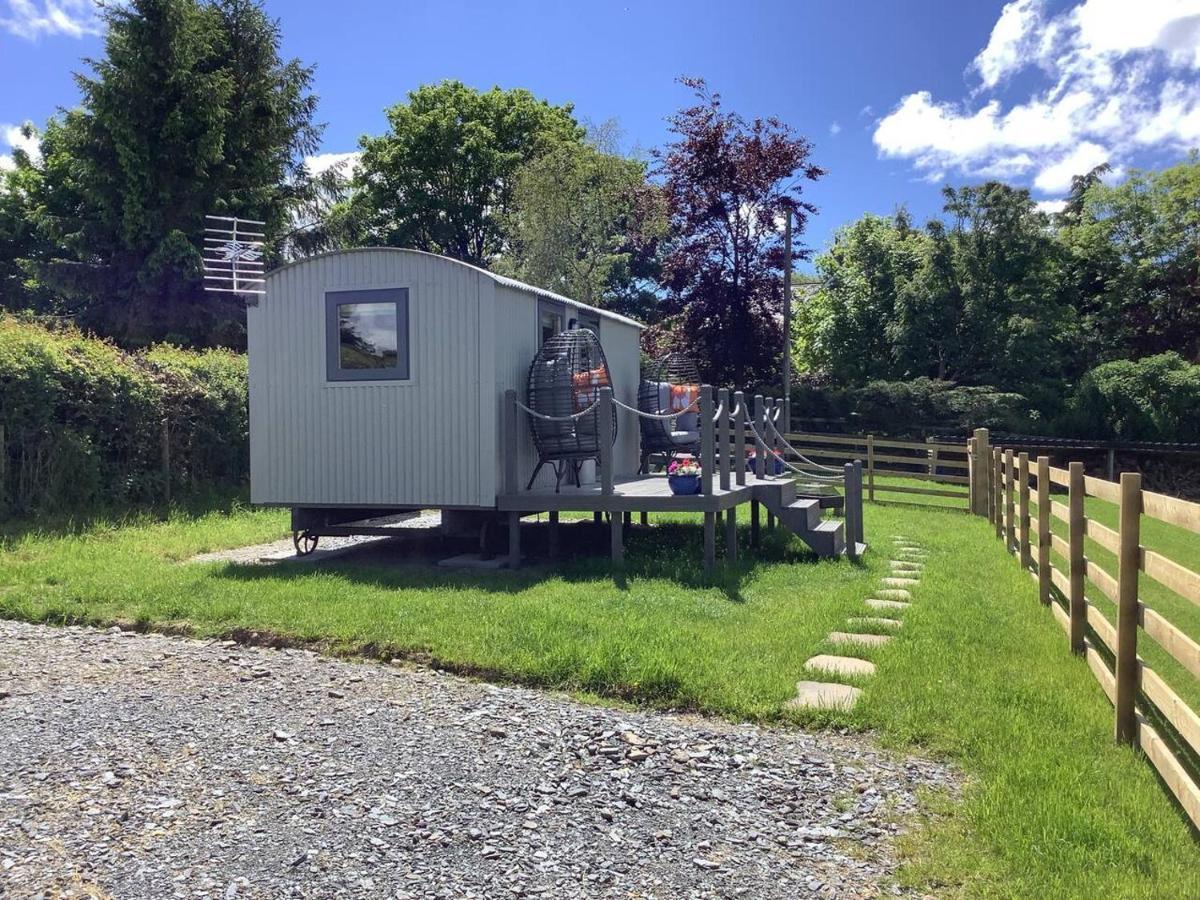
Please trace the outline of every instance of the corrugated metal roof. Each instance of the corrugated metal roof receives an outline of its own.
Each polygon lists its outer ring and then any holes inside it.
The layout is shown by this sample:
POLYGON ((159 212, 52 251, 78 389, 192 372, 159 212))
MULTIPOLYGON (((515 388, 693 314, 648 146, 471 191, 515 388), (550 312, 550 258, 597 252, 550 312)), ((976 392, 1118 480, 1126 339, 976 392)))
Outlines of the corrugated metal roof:
POLYGON ((500 285, 526 292, 555 301, 569 303, 595 313, 604 318, 616 321, 641 329, 646 327, 638 321, 526 283, 507 277, 498 275, 468 263, 446 256, 413 249, 388 247, 363 247, 344 250, 329 251, 293 261, 267 273, 268 285, 274 275, 311 261, 337 255, 368 252, 417 254, 437 259, 473 270, 491 279, 500 285))

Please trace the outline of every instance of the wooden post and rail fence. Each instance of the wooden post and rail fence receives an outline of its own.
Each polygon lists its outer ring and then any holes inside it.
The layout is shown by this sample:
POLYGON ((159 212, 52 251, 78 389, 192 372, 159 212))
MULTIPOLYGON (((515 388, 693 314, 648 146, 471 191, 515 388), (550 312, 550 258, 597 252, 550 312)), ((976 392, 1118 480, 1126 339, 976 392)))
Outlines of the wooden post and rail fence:
POLYGON ((1122 472, 1117 483, 1086 475, 1082 462, 1071 462, 1066 469, 1052 466, 1049 458, 989 445, 987 430, 979 429, 970 440, 970 511, 988 518, 1008 550, 1038 584, 1038 596, 1064 630, 1071 652, 1082 656, 1114 707, 1114 733, 1116 741, 1140 748, 1193 824, 1200 829, 1200 714, 1175 688, 1185 683, 1184 694, 1195 698, 1200 680, 1200 644, 1167 615, 1178 599, 1200 607, 1200 574, 1144 544, 1141 526, 1147 519, 1200 535, 1200 504, 1145 490, 1140 473, 1122 472), (1153 583, 1155 599, 1147 599, 1142 590, 1153 583), (1101 518, 1113 519, 1113 506, 1117 528, 1103 524, 1101 518), (1152 656, 1163 675, 1146 660, 1152 656))

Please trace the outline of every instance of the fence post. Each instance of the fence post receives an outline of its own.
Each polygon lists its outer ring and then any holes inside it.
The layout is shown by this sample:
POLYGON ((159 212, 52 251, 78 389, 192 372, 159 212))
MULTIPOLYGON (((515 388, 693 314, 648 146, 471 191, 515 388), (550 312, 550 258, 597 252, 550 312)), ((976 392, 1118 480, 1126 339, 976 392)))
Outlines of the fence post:
POLYGON ((865 529, 863 503, 863 480, 862 476, 863 466, 861 459, 853 460, 854 467, 854 498, 856 514, 856 531, 855 538, 858 543, 865 543, 865 529))
POLYGON ((1141 474, 1126 472, 1120 475, 1118 582, 1118 604, 1116 628, 1115 667, 1115 737, 1119 743, 1135 744, 1137 731, 1135 701, 1139 684, 1139 671, 1137 655, 1138 604, 1138 584, 1141 552, 1140 543, 1140 520, 1142 504, 1141 474))
POLYGON ((1003 539, 1004 535, 1003 479, 1003 450, 997 446, 993 451, 991 480, 996 538, 1003 539))
MULTIPOLYGON (((763 432, 764 446, 762 455, 763 459, 764 471, 768 477, 774 477, 775 465, 773 450, 774 441, 771 429, 771 422, 775 406, 775 400, 768 396, 765 400, 765 417, 763 421, 763 432)), ((768 506, 766 517, 766 526, 769 531, 775 527, 775 515, 768 506)))
POLYGON ((971 466, 971 488, 974 498, 974 502, 972 510, 976 515, 990 517, 990 504, 988 498, 988 472, 987 461, 989 457, 989 431, 985 428, 977 428, 974 432, 974 453, 969 457, 971 466))
POLYGON ((746 479, 746 459, 745 420, 746 416, 745 403, 745 394, 741 391, 736 391, 734 395, 734 405, 737 413, 736 418, 731 418, 731 425, 733 432, 733 454, 732 463, 734 467, 736 485, 744 486, 746 479))
POLYGON ((720 388, 718 394, 718 406, 720 410, 717 423, 716 436, 718 451, 720 486, 722 490, 730 490, 730 440, 729 415, 731 411, 730 400, 730 394, 727 388, 720 388))
POLYGON ((1004 485, 1005 507, 1005 535, 1006 549, 1010 552, 1016 551, 1017 547, 1015 512, 1015 488, 1014 455, 1012 449, 1006 449, 1004 456, 1004 485))
POLYGON ((938 467, 938 448, 933 438, 927 435, 926 443, 931 445, 927 453, 929 460, 928 474, 932 476, 936 476, 938 467))
POLYGON ((602 495, 608 496, 613 494, 614 486, 613 459, 613 398, 612 387, 600 387, 599 394, 599 429, 601 480, 602 495))
POLYGON ((1049 605, 1051 601, 1051 590, 1052 582, 1050 568, 1050 555, 1052 543, 1051 535, 1050 484, 1050 459, 1046 456, 1039 456, 1037 460, 1038 554, 1038 566, 1039 600, 1044 605, 1049 605))
POLYGON ((1018 457, 1018 487, 1019 495, 1018 518, 1018 529, 1020 564, 1024 570, 1030 570, 1032 563, 1032 557, 1030 545, 1030 517, 1029 456, 1027 452, 1021 452, 1018 457))
POLYGON ((844 487, 844 531, 847 551, 847 555, 852 559, 857 559, 857 547, 862 514, 861 498, 861 483, 856 480, 861 477, 861 467, 856 467, 855 462, 848 462, 843 465, 844 487))
POLYGON ((1084 542, 1086 518, 1085 511, 1085 493, 1084 470, 1082 462, 1070 462, 1069 469, 1069 600, 1070 642, 1072 652, 1082 654, 1085 650, 1084 642, 1086 619, 1085 581, 1086 577, 1086 563, 1084 542))
POLYGON ((868 497, 870 502, 875 502, 875 459, 874 438, 874 434, 867 434, 867 449, 868 497))
POLYGON ((714 460, 714 411, 712 387, 705 384, 701 386, 700 403, 701 461, 701 493, 707 495, 712 494, 712 483, 714 460))

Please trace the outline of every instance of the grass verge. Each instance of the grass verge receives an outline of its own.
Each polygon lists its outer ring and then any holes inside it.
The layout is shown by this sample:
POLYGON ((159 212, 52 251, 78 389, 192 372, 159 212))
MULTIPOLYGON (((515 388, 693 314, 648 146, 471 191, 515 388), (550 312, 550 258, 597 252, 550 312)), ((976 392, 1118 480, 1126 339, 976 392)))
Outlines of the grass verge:
POLYGON ((898 532, 920 540, 931 552, 926 574, 897 640, 868 654, 880 667, 853 713, 785 716, 793 721, 872 729, 892 748, 920 750, 953 760, 969 779, 961 799, 932 798, 930 822, 906 840, 905 882, 937 893, 976 896, 1194 896, 1200 853, 1185 823, 1143 759, 1111 742, 1111 709, 1082 661, 1072 657, 1051 614, 1037 603, 1035 585, 1005 553, 986 522, 957 513, 904 507, 869 506, 866 533, 875 546, 862 565, 816 560, 779 534, 709 584, 701 578, 699 530, 687 519, 675 519, 629 540, 627 580, 617 585, 603 559, 579 558, 515 572, 456 573, 421 564, 281 565, 270 568, 177 564, 197 552, 280 538, 287 527, 285 513, 237 509, 44 536, 26 533, 0 551, 0 615, 38 621, 108 623, 121 620, 212 635, 259 631, 342 649, 423 659, 453 669, 650 705, 693 709, 738 718, 777 720, 809 655, 830 650, 823 637, 866 610, 862 603, 887 569, 887 536, 898 532))

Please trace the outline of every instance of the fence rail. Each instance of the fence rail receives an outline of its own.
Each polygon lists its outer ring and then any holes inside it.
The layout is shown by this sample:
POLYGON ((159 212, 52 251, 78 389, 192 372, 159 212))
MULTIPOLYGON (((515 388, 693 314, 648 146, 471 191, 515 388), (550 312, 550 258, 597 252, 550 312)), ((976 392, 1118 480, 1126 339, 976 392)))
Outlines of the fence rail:
POLYGON ((970 508, 971 495, 969 490, 955 490, 956 486, 970 486, 970 453, 967 444, 956 443, 904 441, 877 437, 872 434, 833 434, 799 432, 786 434, 785 439, 801 454, 813 460, 840 463, 863 460, 868 500, 875 502, 910 505, 928 505, 965 511, 970 508), (930 482, 929 487, 890 483, 893 477, 930 482), (960 503, 932 502, 921 498, 938 498, 960 503), (877 495, 901 495, 896 499, 884 499, 877 495))
POLYGON ((1142 489, 1141 474, 1124 472, 1117 483, 1086 476, 1081 462, 1073 462, 1065 469, 1053 467, 1044 455, 1032 461, 1027 453, 989 447, 986 430, 979 430, 971 441, 972 508, 994 523, 996 534, 1038 583, 1040 602, 1050 607, 1067 636, 1071 650, 1082 656, 1114 707, 1114 733, 1117 741, 1139 747, 1195 826, 1200 827, 1200 715, 1138 651, 1143 636, 1185 671, 1178 677, 1200 679, 1200 644, 1142 597, 1143 576, 1187 602, 1200 606, 1200 574, 1143 544, 1142 521, 1156 520, 1200 535, 1200 505, 1142 489), (1116 530, 1088 516, 1088 499, 1116 505, 1118 524, 1116 530), (1115 573, 1088 555, 1087 539, 1115 557, 1115 573), (1065 487, 1067 503, 1056 500, 1065 487))

